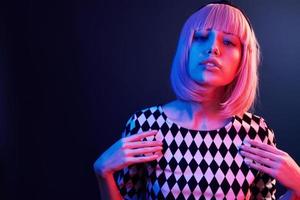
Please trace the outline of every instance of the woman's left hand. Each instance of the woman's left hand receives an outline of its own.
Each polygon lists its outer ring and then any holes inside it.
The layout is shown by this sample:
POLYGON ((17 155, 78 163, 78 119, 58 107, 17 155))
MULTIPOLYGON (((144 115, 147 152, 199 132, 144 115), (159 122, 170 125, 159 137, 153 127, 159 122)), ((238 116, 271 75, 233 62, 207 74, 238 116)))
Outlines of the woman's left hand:
POLYGON ((291 156, 287 153, 277 148, 273 144, 273 146, 253 140, 249 140, 245 141, 252 146, 246 145, 241 145, 240 150, 241 155, 245 157, 254 161, 255 162, 246 162, 249 166, 264 173, 268 174, 278 180, 281 184, 290 189, 298 196, 300 197, 300 168, 291 156))

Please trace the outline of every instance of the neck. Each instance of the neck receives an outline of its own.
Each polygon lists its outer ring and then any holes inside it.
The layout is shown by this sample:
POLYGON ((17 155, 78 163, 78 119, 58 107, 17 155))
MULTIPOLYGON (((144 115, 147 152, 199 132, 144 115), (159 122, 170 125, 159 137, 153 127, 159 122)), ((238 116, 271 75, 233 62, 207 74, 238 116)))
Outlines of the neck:
POLYGON ((228 116, 224 116, 220 114, 220 105, 223 94, 221 89, 208 93, 207 91, 204 96, 201 102, 188 101, 180 100, 178 99, 165 105, 163 108, 168 117, 172 120, 184 127, 188 127, 193 129, 202 130, 210 130, 224 126, 230 119, 228 116))
POLYGON ((228 117, 222 116, 220 113, 220 105, 223 94, 223 90, 221 89, 214 89, 216 90, 211 90, 211 92, 207 92, 201 102, 185 101, 179 100, 180 103, 183 110, 185 110, 185 113, 187 117, 191 123, 192 127, 199 127, 202 129, 212 129, 209 127, 217 127, 221 126, 224 122, 224 121, 228 121, 228 117))
POLYGON ((222 88, 216 88, 214 89, 208 89, 203 96, 201 102, 187 101, 183 101, 179 100, 184 104, 187 109, 188 112, 193 116, 200 116, 200 115, 204 116, 208 116, 219 115, 220 107, 221 100, 224 93, 224 89, 222 88))

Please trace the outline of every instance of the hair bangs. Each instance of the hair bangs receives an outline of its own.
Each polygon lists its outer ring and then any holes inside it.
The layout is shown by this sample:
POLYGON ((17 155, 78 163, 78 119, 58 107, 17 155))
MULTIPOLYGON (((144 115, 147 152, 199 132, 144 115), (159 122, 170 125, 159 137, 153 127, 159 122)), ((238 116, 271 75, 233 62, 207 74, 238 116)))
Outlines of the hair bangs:
POLYGON ((222 4, 210 4, 195 13, 192 20, 190 20, 194 22, 191 27, 194 31, 206 29, 205 30, 213 29, 227 33, 237 35, 240 39, 243 45, 244 44, 248 43, 249 34, 246 34, 251 32, 249 22, 245 18, 245 17, 241 11, 235 7, 222 4))

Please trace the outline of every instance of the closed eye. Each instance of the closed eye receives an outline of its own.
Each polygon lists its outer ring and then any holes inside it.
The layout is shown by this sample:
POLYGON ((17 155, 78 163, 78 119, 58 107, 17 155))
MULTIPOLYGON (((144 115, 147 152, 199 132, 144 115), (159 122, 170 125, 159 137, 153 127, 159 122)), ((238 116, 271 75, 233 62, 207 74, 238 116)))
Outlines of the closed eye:
POLYGON ((222 42, 227 46, 236 46, 235 43, 230 40, 226 39, 222 42))
POLYGON ((198 41, 206 41, 208 39, 208 35, 206 34, 195 33, 193 39, 193 40, 198 41))

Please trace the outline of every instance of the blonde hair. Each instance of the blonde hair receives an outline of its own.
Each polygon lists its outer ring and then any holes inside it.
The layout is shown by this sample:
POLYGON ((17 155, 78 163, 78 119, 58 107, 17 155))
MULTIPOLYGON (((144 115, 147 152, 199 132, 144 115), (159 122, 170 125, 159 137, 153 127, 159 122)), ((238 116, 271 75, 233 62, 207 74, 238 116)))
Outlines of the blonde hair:
POLYGON ((238 70, 235 79, 229 84, 225 86, 225 93, 220 104, 220 114, 225 116, 240 115, 252 108, 258 91, 258 67, 260 60, 260 51, 258 42, 247 18, 240 10, 232 6, 225 4, 208 4, 190 16, 183 26, 180 36, 175 56, 173 60, 171 75, 171 85, 177 97, 182 100, 187 101, 201 102, 203 98, 203 88, 189 77, 187 70, 189 51, 195 31, 203 29, 214 29, 234 34, 240 37, 242 45, 242 56, 238 70))

